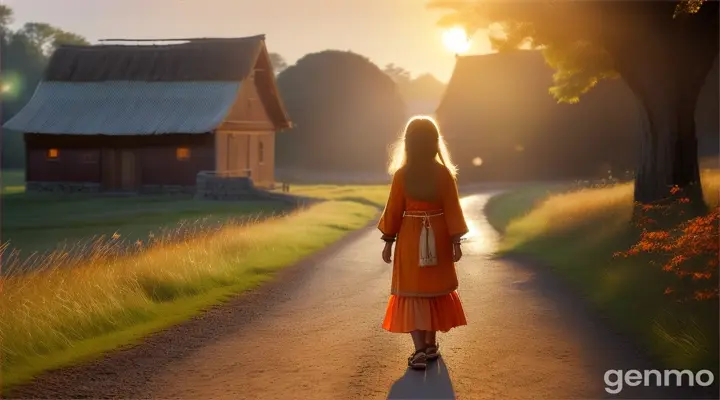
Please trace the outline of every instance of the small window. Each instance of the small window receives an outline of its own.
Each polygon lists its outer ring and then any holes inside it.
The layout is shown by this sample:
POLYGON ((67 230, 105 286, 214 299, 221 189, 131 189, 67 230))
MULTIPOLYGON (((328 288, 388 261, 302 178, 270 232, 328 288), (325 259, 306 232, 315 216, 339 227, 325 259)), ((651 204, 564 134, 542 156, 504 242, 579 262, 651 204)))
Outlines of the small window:
POLYGON ((180 147, 176 149, 176 156, 177 160, 184 161, 189 159, 190 157, 190 149, 186 147, 180 147))
POLYGON ((258 159, 260 164, 263 164, 264 160, 264 146, 263 142, 259 142, 258 149, 258 159))
POLYGON ((59 150, 56 148, 51 148, 47 150, 47 159, 50 160, 57 160, 59 157, 59 150))

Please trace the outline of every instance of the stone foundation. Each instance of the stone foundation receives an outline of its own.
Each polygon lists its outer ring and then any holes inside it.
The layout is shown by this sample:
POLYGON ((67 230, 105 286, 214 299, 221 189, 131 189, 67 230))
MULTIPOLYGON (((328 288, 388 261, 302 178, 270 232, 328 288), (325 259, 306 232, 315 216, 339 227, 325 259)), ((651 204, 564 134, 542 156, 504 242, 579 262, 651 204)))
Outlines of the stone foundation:
POLYGON ((196 181, 195 194, 195 198, 199 200, 257 200, 262 198, 260 190, 255 188, 251 178, 247 177, 232 177, 215 175, 210 173, 198 173, 196 181))
POLYGON ((250 201, 277 201, 295 205, 307 205, 315 202, 318 200, 281 193, 273 192, 255 187, 251 178, 247 177, 232 177, 216 175, 209 173, 198 173, 197 178, 195 199, 200 200, 250 201))
POLYGON ((76 182, 46 182, 30 181, 26 183, 26 192, 31 193, 96 193, 100 191, 100 183, 76 182))
MULTIPOLYGON (((221 176, 205 173, 201 173, 197 175, 196 186, 166 185, 143 185, 139 190, 139 194, 156 195, 183 195, 194 194, 194 198, 199 200, 250 201, 278 201, 296 205, 313 203, 317 200, 256 188, 250 177, 233 177, 221 176)), ((31 181, 26 183, 26 192, 33 193, 55 193, 59 194, 88 193, 94 193, 98 194, 103 193, 100 183, 76 182, 43 182, 31 181)))
MULTIPOLYGON (((43 182, 31 181, 26 183, 26 192, 33 193, 98 193, 102 192, 100 183, 78 182, 43 182)), ((155 195, 166 194, 168 195, 195 194, 195 186, 165 185, 142 185, 138 192, 142 194, 155 195)))
POLYGON ((165 194, 169 195, 190 194, 194 194, 196 190, 195 186, 168 185, 144 185, 139 189, 142 194, 158 195, 165 194))

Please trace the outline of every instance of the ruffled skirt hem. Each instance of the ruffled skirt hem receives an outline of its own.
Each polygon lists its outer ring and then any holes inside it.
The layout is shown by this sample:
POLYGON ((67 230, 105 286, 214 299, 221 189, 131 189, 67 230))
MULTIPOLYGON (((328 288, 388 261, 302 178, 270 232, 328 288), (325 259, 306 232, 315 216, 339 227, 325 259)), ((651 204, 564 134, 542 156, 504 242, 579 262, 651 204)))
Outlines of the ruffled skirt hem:
POLYGON ((395 333, 407 333, 417 330, 446 332, 455 327, 467 325, 466 317, 458 293, 454 291, 445 295, 434 297, 414 297, 391 295, 389 301, 385 317, 382 326, 385 330, 395 333))

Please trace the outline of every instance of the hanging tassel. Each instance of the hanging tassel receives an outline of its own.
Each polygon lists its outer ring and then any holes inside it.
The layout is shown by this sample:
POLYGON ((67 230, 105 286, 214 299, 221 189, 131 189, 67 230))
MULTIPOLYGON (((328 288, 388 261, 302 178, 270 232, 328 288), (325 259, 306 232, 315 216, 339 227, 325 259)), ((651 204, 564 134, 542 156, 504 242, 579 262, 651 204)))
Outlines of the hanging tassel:
POLYGON ((421 229, 419 245, 420 252, 419 263, 420 267, 434 266, 437 265, 437 259, 434 232, 428 216, 424 216, 423 219, 422 229, 421 229))

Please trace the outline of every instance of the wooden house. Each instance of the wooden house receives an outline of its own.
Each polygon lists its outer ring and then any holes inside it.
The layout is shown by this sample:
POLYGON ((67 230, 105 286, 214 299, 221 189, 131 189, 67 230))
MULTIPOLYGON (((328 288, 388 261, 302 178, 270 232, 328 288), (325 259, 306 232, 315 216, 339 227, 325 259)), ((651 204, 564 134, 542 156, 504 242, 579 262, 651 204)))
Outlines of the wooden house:
POLYGON ((292 126, 278 91, 263 35, 245 38, 191 39, 158 45, 132 44, 105 44, 90 46, 62 46, 54 52, 42 80, 28 104, 5 124, 5 128, 24 133, 26 148, 26 177, 28 190, 139 192, 193 191, 198 173, 203 172, 226 176, 249 176, 257 187, 272 186, 274 181, 274 153, 275 133, 292 126))
POLYGON ((582 97, 578 104, 558 104, 547 91, 552 85, 553 70, 546 64, 540 52, 519 50, 510 52, 485 55, 459 56, 444 97, 435 113, 460 172, 459 177, 465 180, 550 180, 617 176, 633 168, 639 125, 637 109, 631 94, 621 81, 601 82, 597 87, 582 97))
MULTIPOLYGON (((622 79, 602 80, 597 86, 582 96, 578 104, 558 104, 548 91, 553 84, 553 69, 547 65, 540 51, 517 50, 503 53, 457 57, 455 68, 443 98, 435 113, 459 171, 459 180, 493 180, 498 181, 519 180, 559 180, 615 177, 626 178, 635 168, 638 161, 641 126, 641 109, 633 94, 622 79)), ((717 58, 698 100, 696 119, 700 155, 717 155, 718 144, 718 61, 717 58)))

